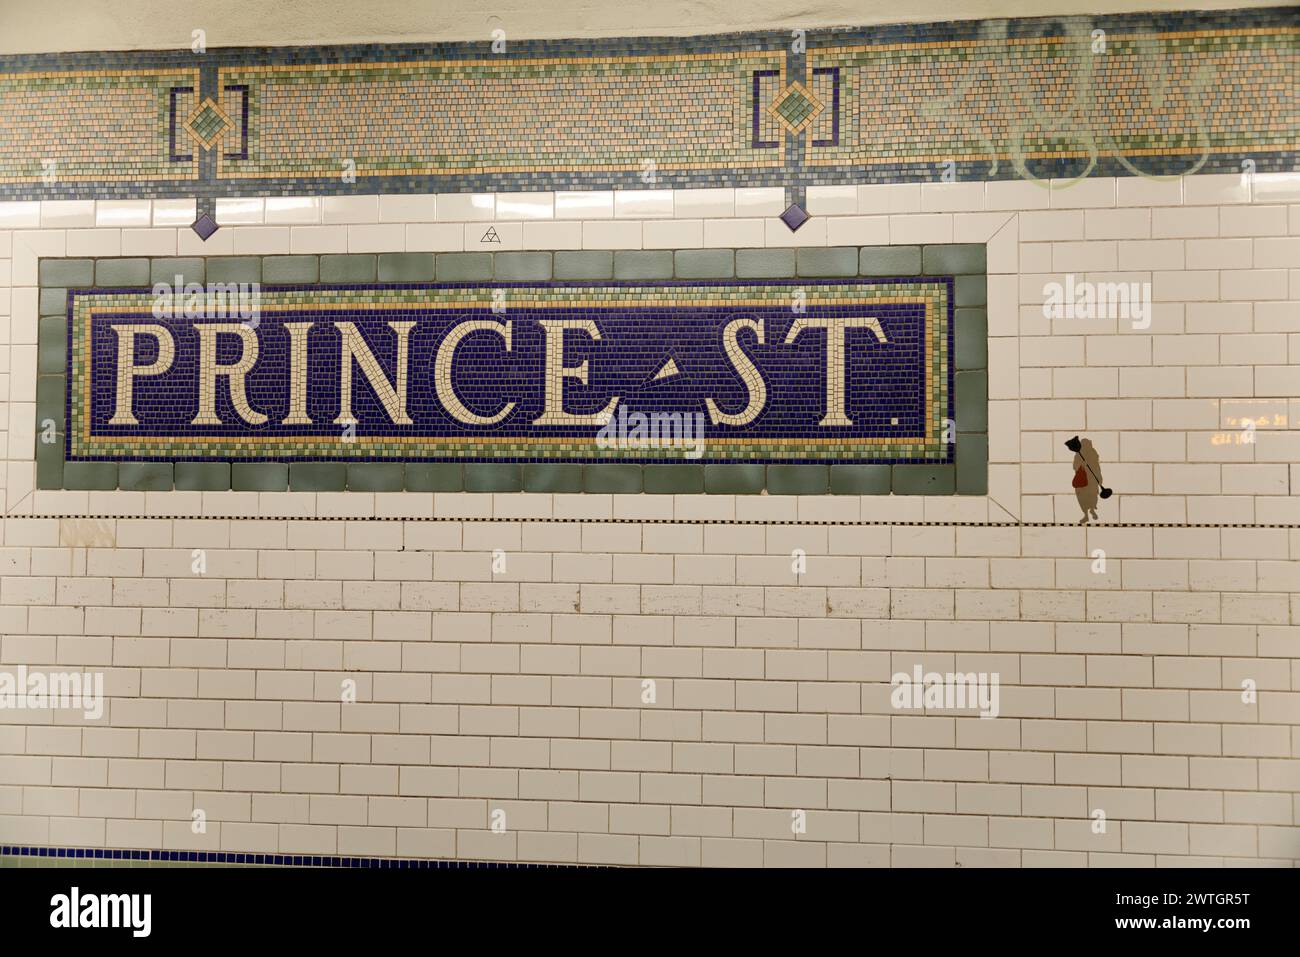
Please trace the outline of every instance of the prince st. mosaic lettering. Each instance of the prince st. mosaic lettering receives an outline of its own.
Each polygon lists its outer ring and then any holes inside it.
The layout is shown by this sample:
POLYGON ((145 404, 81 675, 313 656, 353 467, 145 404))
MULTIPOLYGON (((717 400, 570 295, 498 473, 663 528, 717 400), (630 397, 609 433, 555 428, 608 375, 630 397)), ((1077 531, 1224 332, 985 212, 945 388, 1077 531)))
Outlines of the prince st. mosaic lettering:
POLYGON ((68 460, 123 459, 506 461, 651 461, 951 463, 953 280, 943 278, 742 282, 411 284, 300 288, 195 286, 152 290, 72 290, 68 297, 68 460))

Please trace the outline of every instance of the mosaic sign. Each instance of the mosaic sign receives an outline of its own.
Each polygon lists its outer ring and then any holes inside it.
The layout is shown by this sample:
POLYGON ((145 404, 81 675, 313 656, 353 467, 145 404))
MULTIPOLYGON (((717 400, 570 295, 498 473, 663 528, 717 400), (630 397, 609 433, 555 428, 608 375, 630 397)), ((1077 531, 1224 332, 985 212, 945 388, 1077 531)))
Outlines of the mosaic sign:
POLYGON ((73 289, 67 296, 66 459, 74 460, 277 460, 540 462, 925 463, 951 463, 953 277, 751 281, 414 283, 281 287, 252 284, 165 284, 138 290, 73 289))

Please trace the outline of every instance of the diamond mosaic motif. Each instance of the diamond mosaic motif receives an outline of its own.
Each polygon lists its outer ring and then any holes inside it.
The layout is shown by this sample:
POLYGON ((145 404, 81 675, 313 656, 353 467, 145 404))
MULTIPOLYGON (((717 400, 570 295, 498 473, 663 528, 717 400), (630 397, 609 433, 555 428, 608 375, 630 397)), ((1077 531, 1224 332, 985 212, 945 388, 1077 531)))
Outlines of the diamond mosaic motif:
POLYGON ((803 85, 797 82, 791 84, 778 96, 768 110, 791 134, 798 134, 808 126, 824 109, 823 103, 803 85))
POLYGON ((184 125, 185 131, 205 150, 209 150, 235 125, 230 117, 211 99, 207 97, 190 116, 184 125))
POLYGON ((205 242, 214 234, 218 231, 219 227, 213 218, 207 213, 202 213, 191 226, 192 230, 205 242))
POLYGON ((792 232, 796 231, 811 218, 811 215, 804 210, 797 202, 789 206, 780 216, 780 218, 792 232))

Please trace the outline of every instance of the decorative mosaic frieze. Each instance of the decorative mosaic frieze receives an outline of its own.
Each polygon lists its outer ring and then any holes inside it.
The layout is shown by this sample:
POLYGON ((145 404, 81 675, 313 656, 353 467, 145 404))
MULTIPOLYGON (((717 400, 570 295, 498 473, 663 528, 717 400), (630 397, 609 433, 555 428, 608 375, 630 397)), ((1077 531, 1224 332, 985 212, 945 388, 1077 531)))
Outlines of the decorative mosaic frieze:
POLYGON ((1078 162, 1077 176, 1089 175, 1103 158, 1119 163, 1128 174, 1195 173, 1215 154, 1265 155, 1295 150, 1297 117, 1294 90, 1297 48, 1295 34, 1266 28, 1224 31, 1092 34, 1083 29, 1060 36, 1007 38, 1004 23, 979 39, 954 43, 937 52, 928 44, 868 44, 810 50, 812 69, 834 77, 847 117, 837 144, 807 142, 806 162, 813 165, 987 162, 991 177, 1007 164, 1018 176, 1031 177, 1044 160, 1066 159, 1078 162), (1250 84, 1222 80, 1250 76, 1250 84))
POLYGON ((0 57, 0 197, 36 199, 115 195, 214 197, 309 192, 314 194, 779 185, 795 188, 833 183, 1178 174, 1293 168, 1298 135, 1294 83, 1300 19, 1295 7, 1225 12, 987 21, 801 32, 674 38, 474 43, 22 56, 0 57))
POLYGON ((122 476, 149 475, 148 488, 186 487, 182 473, 231 486, 233 473, 331 475, 348 488, 367 475, 387 487, 470 486, 473 478, 520 487, 560 484, 565 490, 597 490, 616 476, 621 491, 670 491, 713 475, 712 491, 829 491, 834 469, 842 492, 926 490, 953 493, 967 453, 965 491, 982 492, 986 395, 983 246, 931 246, 774 250, 712 250, 351 256, 304 256, 191 260, 42 260, 37 426, 38 481, 41 487, 128 486, 122 476))
POLYGON ((138 186, 165 181, 193 181, 199 177, 199 166, 184 129, 199 85, 199 70, 193 66, 159 70, 144 69, 7 72, 4 58, 0 58, 0 184, 55 186, 61 183, 130 183, 138 186))
POLYGON ((222 153, 217 172, 221 179, 337 177, 349 160, 356 177, 467 174, 482 175, 564 171, 591 172, 725 171, 783 165, 781 151, 753 149, 746 103, 755 71, 783 75, 784 55, 778 51, 689 55, 432 61, 401 63, 267 66, 218 71, 220 88, 241 90, 243 101, 253 104, 248 147, 241 158, 222 153))

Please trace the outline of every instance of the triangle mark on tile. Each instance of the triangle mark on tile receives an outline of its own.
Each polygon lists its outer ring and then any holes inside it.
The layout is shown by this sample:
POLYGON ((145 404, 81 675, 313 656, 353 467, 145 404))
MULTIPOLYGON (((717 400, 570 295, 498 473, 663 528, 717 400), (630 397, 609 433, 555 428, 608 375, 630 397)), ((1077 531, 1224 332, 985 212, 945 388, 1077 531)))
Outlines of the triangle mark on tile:
POLYGON ((657 373, 652 377, 651 381, 659 381, 679 374, 680 371, 673 357, 669 356, 657 373))

